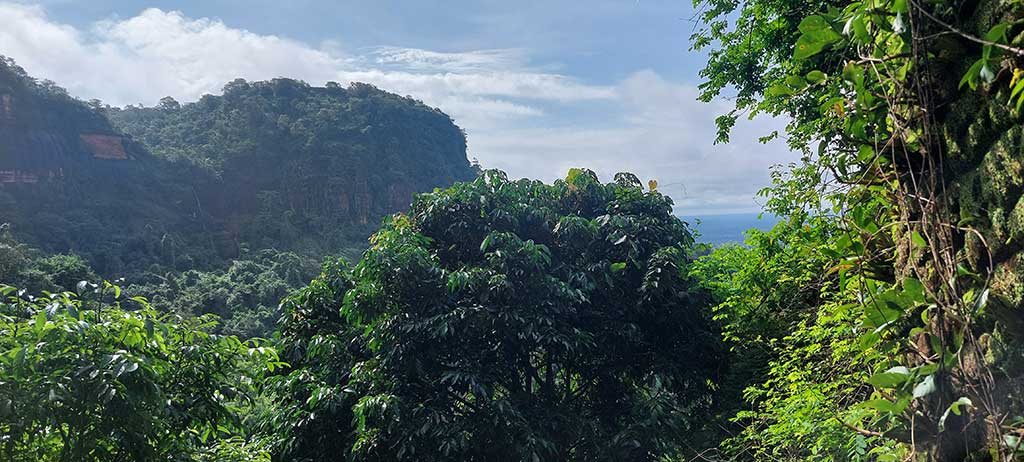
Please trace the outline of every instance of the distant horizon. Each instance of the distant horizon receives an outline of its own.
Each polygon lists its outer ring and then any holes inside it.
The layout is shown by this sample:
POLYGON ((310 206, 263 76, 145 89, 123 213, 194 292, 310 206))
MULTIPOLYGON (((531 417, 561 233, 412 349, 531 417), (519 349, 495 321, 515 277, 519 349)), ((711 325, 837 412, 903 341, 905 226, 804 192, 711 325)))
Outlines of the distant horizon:
POLYGON ((750 229, 756 229, 767 231, 780 221, 779 217, 766 212, 752 212, 750 213, 729 213, 698 216, 690 215, 676 215, 681 219, 687 222, 699 235, 697 241, 717 245, 729 243, 743 244, 746 231, 750 229))

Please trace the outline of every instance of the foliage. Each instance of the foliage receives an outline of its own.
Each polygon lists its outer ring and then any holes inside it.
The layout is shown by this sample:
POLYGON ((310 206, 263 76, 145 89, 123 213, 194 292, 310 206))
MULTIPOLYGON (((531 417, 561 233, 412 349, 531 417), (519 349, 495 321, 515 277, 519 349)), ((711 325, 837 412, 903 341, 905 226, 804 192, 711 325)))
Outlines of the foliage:
POLYGON ((651 460, 679 453, 686 430, 698 427, 711 402, 721 349, 701 292, 688 277, 686 251, 693 241, 686 226, 671 214, 671 200, 655 191, 644 191, 637 177, 620 173, 615 183, 601 184, 591 171, 572 170, 566 180, 550 185, 528 180, 509 181, 502 172, 488 171, 476 181, 418 196, 409 215, 393 216, 373 238, 371 247, 351 271, 332 265, 308 288, 288 300, 283 334, 285 357, 300 365, 283 381, 288 406, 289 450, 305 454, 297 460, 312 460, 348 441, 357 460, 651 460))
MULTIPOLYGON (((796 183, 824 193, 824 197, 798 198, 788 183, 774 189, 775 197, 796 198, 794 210, 829 203, 836 231, 830 240, 808 243, 834 261, 818 271, 831 271, 839 278, 817 309, 818 320, 793 326, 793 334, 782 338, 767 381, 748 390, 748 398, 761 404, 757 412, 738 415, 754 420, 732 448, 751 458, 778 459, 777 448, 856 449, 828 456, 837 459, 906 460, 919 456, 938 461, 1014 458, 1015 449, 1007 442, 1020 432, 1019 423, 1005 424, 1022 411, 1019 398, 1021 373, 994 353, 1023 350, 1004 341, 1022 333, 1004 303, 991 307, 992 276, 1008 274, 996 299, 1015 300, 1016 282, 1014 235, 1002 230, 997 204, 1020 198, 1015 190, 988 190, 982 205, 971 188, 987 188, 983 172, 977 180, 973 170, 1006 148, 984 139, 1003 140, 1019 115, 1002 108, 1017 85, 1019 4, 892 1, 813 2, 752 0, 740 3, 714 0, 701 3, 708 26, 696 35, 696 47, 716 47, 704 72, 706 100, 734 87, 738 93, 735 111, 719 120, 723 140, 738 114, 763 112, 790 115, 789 142, 807 152, 804 169, 819 172, 796 183), (804 390, 837 391, 854 399, 838 400, 823 391, 822 396, 848 432, 831 433, 820 428, 821 417, 801 411, 812 399, 804 390), (966 72, 959 87, 991 90, 990 99, 962 93, 944 76, 963 65, 966 72), (981 125, 957 112, 981 109, 981 125), (994 86, 1001 74, 1009 83, 1007 92, 994 86), (996 209, 987 223, 981 216, 989 203, 996 209), (814 368, 839 361, 828 375, 814 368), (819 141, 816 153, 805 147, 813 140, 819 141), (816 350, 828 357, 805 356, 816 350)), ((798 451, 792 458, 811 457, 798 451)))
POLYGON ((809 179, 802 168, 796 168, 793 175, 776 175, 774 187, 766 191, 771 212, 788 217, 768 232, 748 231, 747 246, 720 247, 694 265, 695 274, 715 295, 719 303, 714 309, 730 347, 730 373, 725 377, 719 402, 728 404, 723 413, 738 427, 730 427, 719 450, 723 458, 796 461, 809 460, 873 460, 866 436, 850 428, 865 418, 865 411, 854 405, 870 396, 865 370, 889 352, 862 348, 858 334, 863 308, 857 301, 856 291, 845 289, 855 282, 835 271, 838 264, 836 238, 844 233, 827 209, 794 207, 815 196, 807 190, 789 188, 809 179))
POLYGON ((274 400, 270 413, 259 418, 258 428, 272 443, 277 459, 297 462, 335 460, 349 453, 354 443, 352 427, 355 396, 350 388, 352 369, 357 360, 365 358, 365 343, 359 338, 362 331, 341 317, 340 308, 352 284, 348 266, 341 259, 329 259, 324 262, 322 274, 308 285, 282 301, 283 314, 280 326, 281 357, 292 366, 285 372, 270 379, 268 389, 274 400))
POLYGON ((0 426, 0 450, 7 461, 37 461, 190 460, 191 456, 217 450, 220 439, 240 433, 234 408, 251 394, 253 382, 266 371, 281 366, 273 349, 251 342, 209 333, 215 323, 210 316, 187 318, 157 313, 143 298, 121 299, 121 289, 105 282, 101 287, 82 281, 77 291, 35 296, 9 286, 0 286, 4 299, 0 306, 0 426))
MULTIPOLYGON (((420 102, 388 93, 369 85, 312 87, 304 82, 288 79, 254 82, 237 79, 224 86, 223 96, 204 95, 199 101, 183 105, 165 98, 158 107, 109 108, 105 111, 117 128, 141 142, 156 156, 175 165, 179 177, 193 176, 194 202, 218 221, 226 221, 235 250, 239 241, 250 248, 276 248, 318 257, 364 246, 365 240, 384 216, 407 208, 413 194, 474 177, 467 157, 465 136, 447 115, 420 102)), ((231 248, 231 241, 220 244, 231 248)))
POLYGON ((13 238, 10 233, 8 224, 0 224, 0 282, 23 288, 31 293, 68 291, 73 290, 81 280, 98 280, 96 274, 83 259, 76 255, 59 255, 39 256, 37 251, 13 238))
POLYGON ((220 329, 223 333, 239 336, 243 338, 269 337, 274 329, 280 314, 277 310, 279 303, 289 292, 306 284, 315 274, 315 264, 309 259, 294 253, 263 250, 243 255, 224 269, 211 271, 189 270, 179 274, 170 273, 163 276, 145 276, 137 278, 134 284, 127 287, 126 292, 145 296, 155 304, 169 311, 185 316, 194 316, 211 313, 216 315, 223 320, 220 329))

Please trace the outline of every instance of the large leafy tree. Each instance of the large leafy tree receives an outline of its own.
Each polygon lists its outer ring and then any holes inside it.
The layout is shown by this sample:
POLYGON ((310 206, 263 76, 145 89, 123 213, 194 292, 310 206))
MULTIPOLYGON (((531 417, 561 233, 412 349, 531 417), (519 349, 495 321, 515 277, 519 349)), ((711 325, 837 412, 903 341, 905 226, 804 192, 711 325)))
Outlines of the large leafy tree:
POLYGON ((279 328, 282 359, 291 365, 287 372, 271 378, 268 382, 268 395, 274 398, 273 404, 259 420, 260 434, 268 435, 277 460, 300 462, 343 460, 353 445, 352 423, 355 398, 351 385, 352 365, 365 356, 365 343, 360 338, 360 331, 342 317, 340 310, 347 292, 352 287, 349 267, 341 259, 329 258, 323 264, 323 272, 306 287, 297 291, 282 301, 283 314, 279 328))
POLYGON ((655 460, 676 452, 686 431, 696 425, 710 402, 722 352, 701 292, 688 279, 688 250, 693 240, 685 224, 672 214, 672 201, 654 190, 645 190, 635 175, 619 174, 614 183, 602 184, 591 171, 572 170, 566 180, 549 185, 530 180, 511 181, 501 172, 489 171, 476 181, 418 196, 409 214, 394 216, 372 240, 372 246, 347 276, 325 276, 288 304, 285 351, 302 367, 289 374, 289 386, 305 401, 292 410, 290 450, 315 455, 327 428, 342 440, 354 441, 352 456, 360 460, 574 460, 655 460), (342 425, 315 423, 326 412, 335 415, 342 425), (301 428, 322 430, 302 436, 301 428), (345 321, 331 313, 341 308, 345 321), (347 362, 351 372, 338 373, 347 362), (290 334, 309 329, 309 336, 290 334))

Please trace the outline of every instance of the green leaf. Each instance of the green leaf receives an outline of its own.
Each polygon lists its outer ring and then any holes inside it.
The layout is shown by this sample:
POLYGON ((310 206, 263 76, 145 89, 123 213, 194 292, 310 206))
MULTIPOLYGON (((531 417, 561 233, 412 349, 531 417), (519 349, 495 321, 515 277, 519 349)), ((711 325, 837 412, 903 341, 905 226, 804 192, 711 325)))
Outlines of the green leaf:
POLYGON ((961 415, 962 411, 961 407, 973 407, 973 402, 968 398, 962 397, 950 405, 941 417, 938 424, 940 433, 945 430, 945 423, 948 417, 951 412, 956 415, 961 415))
POLYGON ((1010 23, 999 23, 992 27, 986 35, 985 37, 987 41, 994 42, 1006 42, 1006 33, 1011 25, 1010 23))
POLYGON ((794 52, 794 59, 800 60, 808 58, 817 54, 830 45, 842 39, 841 35, 835 31, 824 17, 817 15, 812 15, 803 19, 798 27, 799 30, 802 34, 798 39, 795 45, 794 52))
POLYGON ((789 96, 794 94, 794 91, 787 85, 774 85, 769 87, 765 94, 768 96, 789 96))
POLYGON ((854 32, 855 37, 862 42, 868 42, 872 39, 868 31, 866 23, 863 15, 856 15, 851 21, 851 26, 854 32))
POLYGON ((828 42, 816 39, 807 35, 803 35, 797 40, 794 51, 794 59, 801 60, 811 57, 821 52, 831 42, 828 42))
POLYGON ((12 352, 13 362, 16 365, 20 365, 24 363, 26 355, 26 347, 19 347, 12 352))
POLYGON ((42 335, 44 329, 47 321, 46 309, 40 309, 38 313, 36 314, 33 326, 33 332, 38 336, 42 335))
POLYGON ((820 84, 826 81, 827 75, 823 72, 819 70, 813 70, 806 75, 806 79, 809 83, 816 84, 820 84))
POLYGON ((977 296, 974 302, 973 307, 974 312, 977 313, 981 311, 987 304, 989 296, 989 289, 984 289, 981 294, 977 296))
POLYGON ((913 231, 911 234, 911 240, 915 247, 919 248, 923 248, 927 247, 927 243, 921 234, 917 231, 913 231))
POLYGON ((805 17, 798 26, 798 30, 802 33, 811 35, 824 33, 826 31, 830 31, 831 27, 825 18, 819 15, 810 15, 812 16, 805 17))
POLYGON ((886 303, 880 301, 869 305, 865 307, 865 314, 864 323, 866 327, 875 329, 883 327, 888 325, 894 321, 900 319, 904 311, 901 306, 890 303, 886 303))
POLYGON ((799 76, 795 75, 791 75, 785 78, 786 84, 794 91, 798 91, 802 90, 807 87, 807 83, 805 79, 799 76))
POLYGON ((978 85, 978 80, 982 68, 985 64, 985 60, 977 60, 968 70, 964 75, 959 83, 959 87, 963 88, 964 85, 968 85, 972 90, 976 90, 978 85))
POLYGON ((868 379, 868 383, 878 388, 895 388, 905 383, 910 377, 910 370, 902 366, 896 366, 884 372, 875 374, 868 379))
POLYGON ((623 262, 617 262, 611 264, 611 270, 614 274, 615 273, 619 272, 625 269, 627 263, 623 262))
POLYGON ((853 84, 859 93, 863 87, 864 77, 864 70, 862 66, 852 62, 843 67, 842 75, 843 79, 853 84))
POLYGON ((1021 443, 1021 439, 1020 436, 1008 433, 1003 435, 1003 441, 1005 445, 1009 448, 1014 451, 1021 451, 1024 447, 1021 443))
POLYGON ((884 399, 874 399, 861 402, 857 406, 862 408, 871 409, 885 413, 893 414, 898 413, 898 409, 895 403, 884 399))
POLYGON ((905 297, 913 302, 920 304, 926 303, 926 294, 924 285, 917 279, 908 277, 902 281, 905 297))

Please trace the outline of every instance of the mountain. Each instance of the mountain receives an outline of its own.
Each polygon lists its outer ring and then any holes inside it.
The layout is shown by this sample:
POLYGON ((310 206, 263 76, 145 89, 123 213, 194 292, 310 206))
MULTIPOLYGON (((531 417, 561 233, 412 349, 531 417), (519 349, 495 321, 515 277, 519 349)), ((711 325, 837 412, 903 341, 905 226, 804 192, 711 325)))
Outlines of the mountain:
POLYGON ((163 161, 151 155, 140 145, 117 131, 97 108, 75 99, 51 82, 34 80, 9 59, 0 59, 0 222, 12 223, 19 238, 47 252, 80 252, 100 268, 114 272, 124 269, 126 261, 150 261, 160 256, 160 249, 152 246, 152 237, 157 239, 171 228, 186 231, 185 218, 191 216, 190 204, 175 199, 179 194, 161 177, 163 161))
POLYGON ((475 177, 475 170, 467 160, 465 135, 447 115, 410 98, 398 96, 365 84, 314 86, 285 78, 264 82, 233 81, 225 86, 222 96, 207 95, 194 103, 182 104, 165 97, 158 106, 117 108, 79 101, 53 83, 34 80, 7 58, 0 67, 0 222, 10 222, 18 238, 47 252, 81 253, 104 275, 220 266, 248 250, 272 248, 319 256, 361 246, 386 214, 406 209, 414 194, 475 177))
POLYGON ((408 98, 400 97, 365 84, 354 84, 345 88, 333 83, 318 88, 290 78, 251 83, 240 79, 226 85, 221 96, 205 95, 198 102, 182 105, 166 97, 158 107, 110 109, 106 112, 117 128, 133 137, 157 156, 169 162, 189 164, 204 171, 196 180, 196 203, 226 231, 226 242, 260 247, 284 247, 322 254, 365 238, 385 215, 407 208, 413 194, 468 179, 476 175, 466 157, 466 137, 445 113, 408 98))

